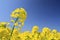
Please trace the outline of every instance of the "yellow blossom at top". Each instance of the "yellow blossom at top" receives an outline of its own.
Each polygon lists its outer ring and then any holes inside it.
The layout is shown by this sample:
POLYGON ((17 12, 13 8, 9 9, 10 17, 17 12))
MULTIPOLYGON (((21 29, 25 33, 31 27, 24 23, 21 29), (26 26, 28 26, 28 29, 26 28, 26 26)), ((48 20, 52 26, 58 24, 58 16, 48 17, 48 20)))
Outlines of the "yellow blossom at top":
POLYGON ((23 26, 27 16, 27 13, 24 8, 18 8, 14 10, 11 15, 12 19, 11 17, 11 22, 13 22, 15 26, 18 26, 20 24, 22 26, 23 26), (16 22, 17 22, 17 23, 16 24, 16 22))
POLYGON ((43 34, 44 33, 50 33, 51 30, 49 28, 45 27, 42 29, 43 34))
POLYGON ((17 18, 26 19, 27 14, 24 8, 18 8, 14 10, 11 15, 12 18, 17 18))
POLYGON ((39 26, 33 26, 32 31, 33 34, 37 32, 39 28, 37 27, 39 26))
POLYGON ((57 31, 58 30, 54 29, 53 28, 52 33, 57 33, 57 31))
POLYGON ((37 32, 39 28, 37 27, 39 26, 33 26, 33 29, 31 30, 37 30, 37 32))

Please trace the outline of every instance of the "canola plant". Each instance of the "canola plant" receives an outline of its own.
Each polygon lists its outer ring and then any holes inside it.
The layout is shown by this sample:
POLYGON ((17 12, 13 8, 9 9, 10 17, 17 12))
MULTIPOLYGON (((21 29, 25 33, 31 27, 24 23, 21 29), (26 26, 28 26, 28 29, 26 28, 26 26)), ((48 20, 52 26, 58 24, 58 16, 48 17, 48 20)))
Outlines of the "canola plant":
POLYGON ((44 27, 41 32, 37 31, 39 30, 38 26, 34 25, 36 26, 33 26, 32 31, 29 31, 21 32, 21 29, 24 25, 24 23, 27 17, 27 13, 24 8, 18 8, 14 10, 11 15, 11 22, 0 22, 0 40, 60 40, 60 32, 59 32, 55 29, 52 30, 47 27, 44 27), (12 23, 12 28, 10 27, 10 23, 12 23))

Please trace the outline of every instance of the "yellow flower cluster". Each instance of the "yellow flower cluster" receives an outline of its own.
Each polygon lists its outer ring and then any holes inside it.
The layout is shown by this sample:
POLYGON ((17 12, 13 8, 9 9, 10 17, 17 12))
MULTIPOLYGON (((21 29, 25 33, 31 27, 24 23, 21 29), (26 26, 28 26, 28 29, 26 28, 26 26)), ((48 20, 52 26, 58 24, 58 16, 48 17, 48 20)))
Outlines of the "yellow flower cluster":
MULTIPOLYGON (((43 28, 41 32, 37 31, 39 30, 38 26, 34 26, 32 29, 32 31, 19 32, 18 29, 14 28, 13 34, 12 35, 11 40, 60 40, 60 32, 59 32, 56 30, 55 29, 51 30, 49 28, 45 27, 43 28)), ((1 26, 0 31, 0 40, 9 40, 10 36, 11 29, 7 28, 2 28, 1 26)))
POLYGON ((0 40, 9 40, 10 36, 10 29, 9 28, 5 28, 1 27, 0 30, 0 40))
POLYGON ((19 18, 26 19, 26 14, 27 16, 25 9, 23 8, 18 8, 16 9, 12 12, 11 17, 15 18, 19 18))
POLYGON ((7 22, 0 22, 0 27, 5 27, 9 25, 9 23, 7 22))
POLYGON ((19 25, 19 21, 22 26, 24 25, 24 22, 27 16, 27 13, 24 8, 18 8, 14 10, 11 15, 12 18, 11 22, 13 22, 15 26, 18 26, 19 25), (17 21, 13 19, 19 19, 17 21), (16 21, 16 22, 15 23, 15 21, 16 21))

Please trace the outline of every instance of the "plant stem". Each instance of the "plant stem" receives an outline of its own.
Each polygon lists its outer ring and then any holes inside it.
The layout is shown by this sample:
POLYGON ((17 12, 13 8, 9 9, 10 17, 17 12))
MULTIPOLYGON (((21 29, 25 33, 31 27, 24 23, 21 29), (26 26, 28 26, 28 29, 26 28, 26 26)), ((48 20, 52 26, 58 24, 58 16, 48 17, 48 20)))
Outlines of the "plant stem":
MULTIPOLYGON (((8 40, 11 40, 12 35, 15 27, 15 26, 14 24, 11 32, 10 39, 8 40)), ((15 23, 17 22, 18 18, 16 18, 15 23)))

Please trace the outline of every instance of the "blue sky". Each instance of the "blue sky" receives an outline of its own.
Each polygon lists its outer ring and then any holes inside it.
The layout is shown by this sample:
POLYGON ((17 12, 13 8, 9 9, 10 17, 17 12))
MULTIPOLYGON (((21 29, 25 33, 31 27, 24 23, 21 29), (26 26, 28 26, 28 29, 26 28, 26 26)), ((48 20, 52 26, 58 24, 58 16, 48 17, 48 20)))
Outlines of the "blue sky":
POLYGON ((23 26, 22 31, 31 30, 34 25, 40 26, 39 27, 40 29, 39 30, 43 29, 42 28, 47 26, 48 27, 51 29, 58 29, 56 30, 60 31, 60 1, 58 0, 1 0, 0 3, 0 22, 5 21, 5 22, 9 22, 10 20, 10 15, 13 10, 17 8, 21 8, 22 7, 26 9, 27 13, 27 19, 26 19, 24 27, 23 26))

